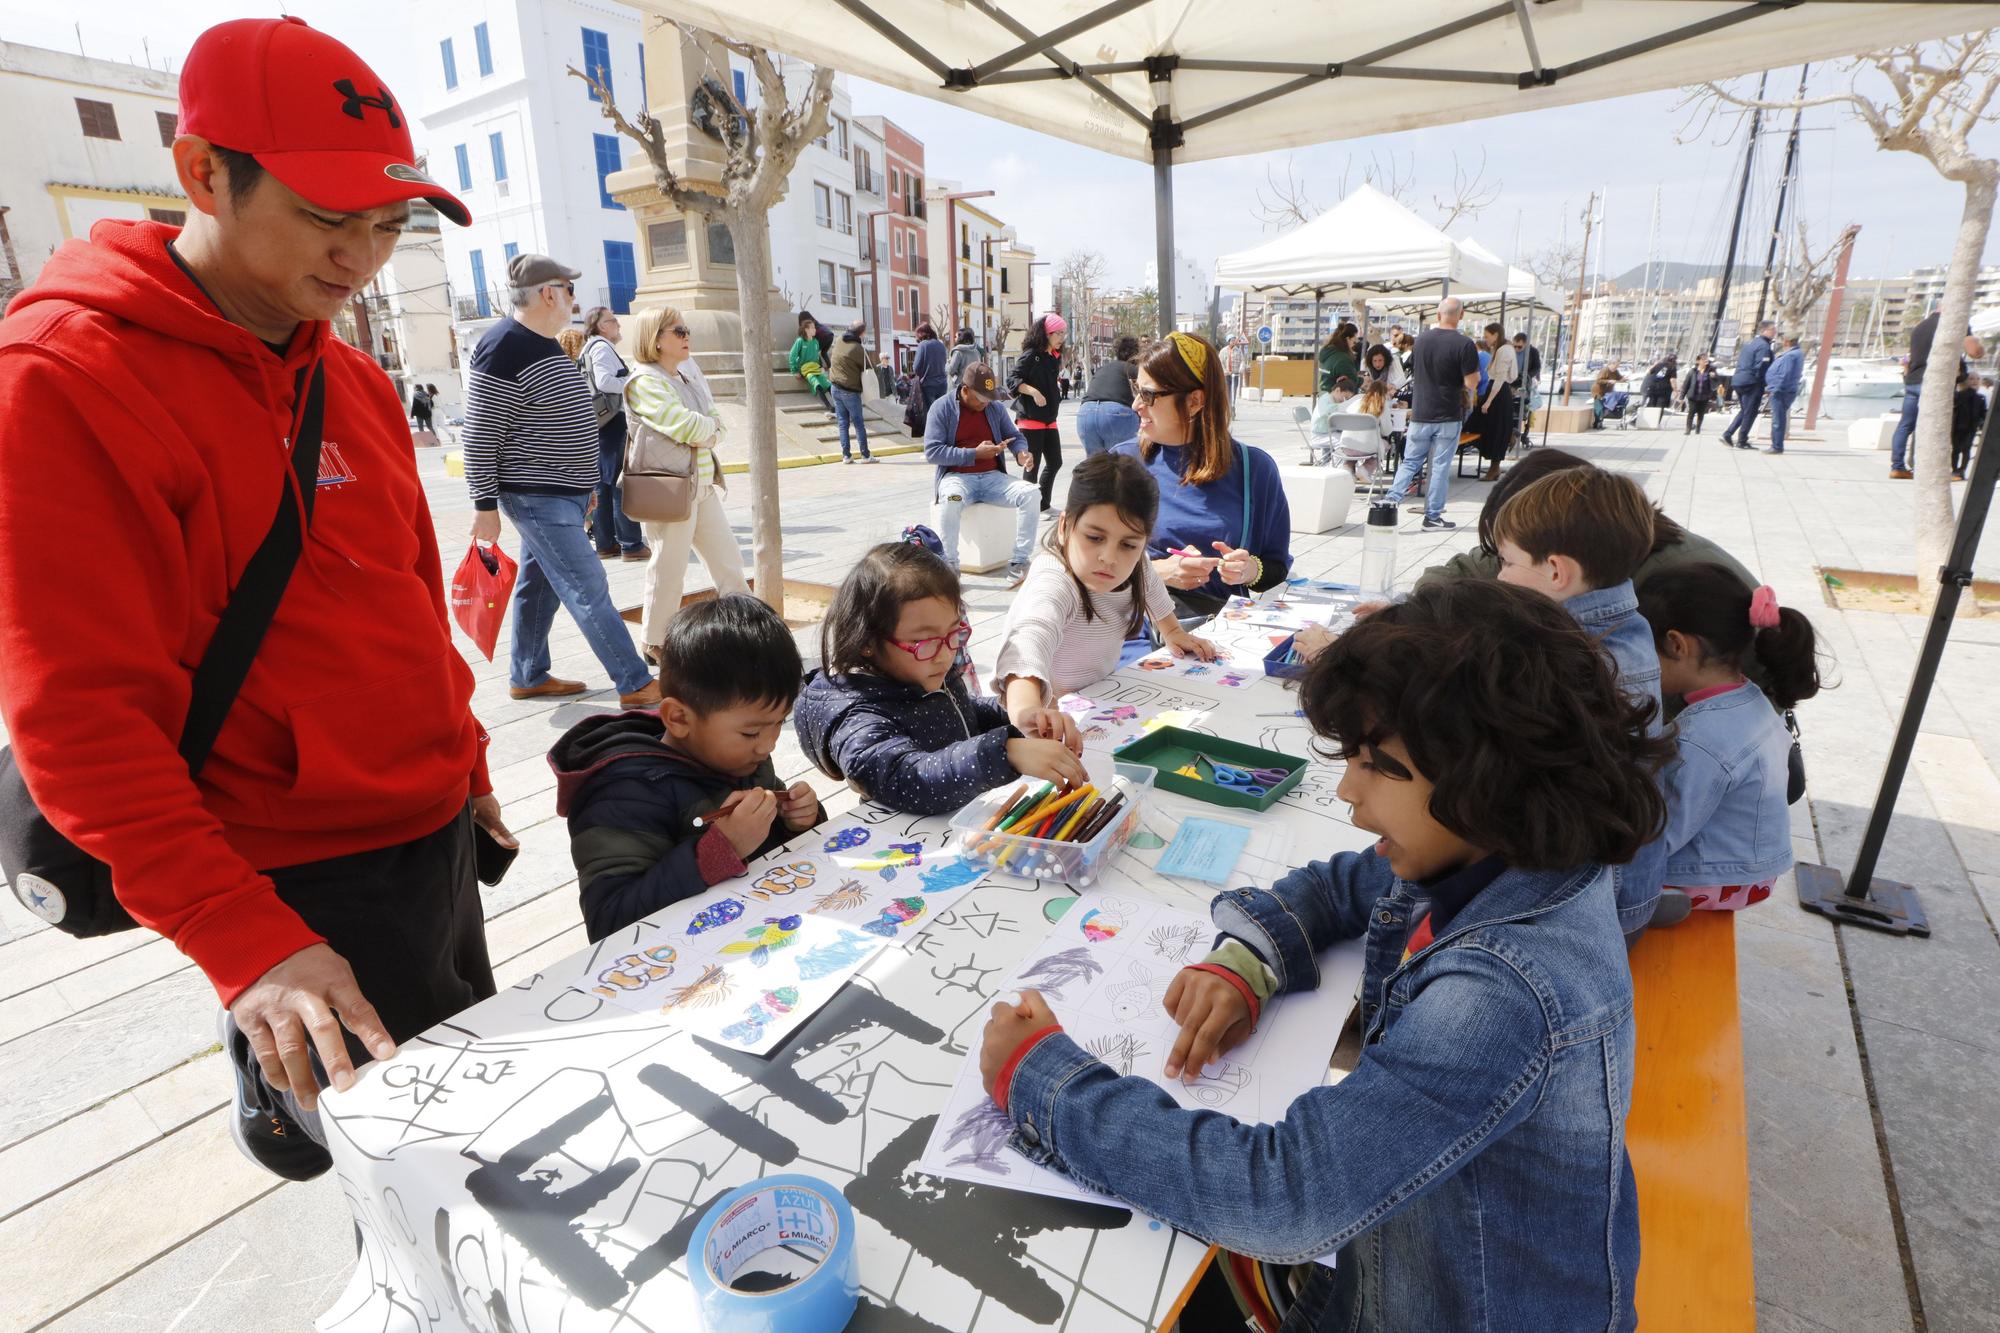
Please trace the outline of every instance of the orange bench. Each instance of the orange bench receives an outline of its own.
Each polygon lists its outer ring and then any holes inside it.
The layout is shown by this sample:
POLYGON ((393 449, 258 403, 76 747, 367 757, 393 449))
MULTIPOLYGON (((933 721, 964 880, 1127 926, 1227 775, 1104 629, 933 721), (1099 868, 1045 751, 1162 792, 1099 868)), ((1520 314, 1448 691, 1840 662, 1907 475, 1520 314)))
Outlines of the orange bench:
MULTIPOLYGON (((1698 1329, 1705 1333, 1752 1333, 1756 1325, 1751 1241, 1746 1119, 1733 912, 1697 912, 1679 926, 1645 934, 1629 956, 1634 978, 1637 1068, 1625 1139, 1638 1184, 1642 1255, 1637 1296, 1640 1329, 1698 1329)), ((1213 1246, 1159 1328, 1170 1329, 1217 1254, 1213 1246)))

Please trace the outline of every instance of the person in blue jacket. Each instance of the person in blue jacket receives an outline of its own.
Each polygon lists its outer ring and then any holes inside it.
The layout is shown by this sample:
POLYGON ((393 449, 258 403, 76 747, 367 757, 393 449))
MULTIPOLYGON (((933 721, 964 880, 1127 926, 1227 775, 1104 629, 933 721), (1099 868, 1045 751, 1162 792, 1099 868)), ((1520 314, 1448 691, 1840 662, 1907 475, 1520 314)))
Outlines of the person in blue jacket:
POLYGON ((920 394, 920 419, 925 419, 934 403, 945 396, 948 388, 947 367, 947 351, 933 325, 925 321, 914 330, 919 340, 914 352, 911 374, 917 382, 920 394))
POLYGON ((808 673, 794 718, 803 752, 826 775, 849 783, 868 799, 906 813, 926 815, 954 812, 982 793, 1025 776, 1076 785, 1086 781, 1073 722, 1055 739, 1031 739, 1010 725, 1004 704, 992 695, 972 695, 954 656, 970 637, 957 576, 939 557, 918 543, 894 542, 874 546, 842 584, 822 625, 821 668, 808 673))
POLYGON ((1009 452, 1025 470, 1033 458, 1023 434, 997 397, 998 382, 987 364, 975 361, 963 370, 957 390, 934 403, 924 424, 925 459, 935 466, 934 493, 944 560, 954 572, 959 568, 958 543, 964 508, 975 503, 1007 504, 1017 510, 1016 536, 1009 563, 1009 587, 1018 587, 1025 578, 1039 521, 1040 491, 1032 483, 1010 477, 1005 463, 1009 452))
POLYGON ((1754 448, 1748 437, 1762 404, 1765 388, 1765 376, 1774 357, 1773 341, 1776 331, 1775 321, 1765 321, 1759 327, 1757 334, 1740 346, 1736 369, 1729 382, 1739 404, 1737 413, 1720 437, 1723 443, 1746 449, 1754 448))
POLYGON ((1789 411, 1801 387, 1803 376, 1803 353, 1797 334, 1787 334, 1781 340, 1781 349, 1772 360, 1766 372, 1764 383, 1770 405, 1771 421, 1771 444, 1766 453, 1783 454, 1789 411))

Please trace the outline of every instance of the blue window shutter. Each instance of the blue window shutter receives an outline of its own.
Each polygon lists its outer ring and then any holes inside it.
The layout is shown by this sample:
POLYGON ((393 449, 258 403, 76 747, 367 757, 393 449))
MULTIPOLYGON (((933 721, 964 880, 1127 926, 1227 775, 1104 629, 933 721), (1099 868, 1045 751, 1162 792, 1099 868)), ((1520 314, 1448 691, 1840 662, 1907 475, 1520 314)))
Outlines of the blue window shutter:
POLYGON ((748 110, 746 80, 744 72, 739 69, 732 69, 733 90, 739 105, 748 110))
POLYGON ((508 179, 503 136, 501 132, 494 132, 488 135, 495 181, 504 181, 508 179))
POLYGON ((518 243, 512 242, 506 242, 503 247, 504 256, 509 262, 519 254, 519 247, 518 243))
POLYGON ((485 266, 482 251, 475 249, 471 252, 471 263, 476 305, 480 318, 486 318, 491 316, 491 304, 486 282, 485 266))
POLYGON ((609 193, 607 182, 608 175, 620 170, 622 165, 619 137, 615 134, 593 134, 593 138, 601 207, 623 211, 624 207, 609 193))
POLYGON ((469 157, 467 145, 460 144, 455 146, 454 153, 458 175, 459 189, 468 190, 473 186, 469 164, 469 157))
POLYGON ((606 240, 603 244, 611 309, 618 314, 628 314, 637 287, 634 243, 606 240))
POLYGON ((455 89, 458 82, 452 38, 445 38, 440 43, 445 86, 447 90, 455 89))
MULTIPOLYGON (((582 30, 584 72, 596 78, 607 92, 615 96, 613 84, 608 34, 586 28, 582 30)), ((590 95, 593 101, 599 100, 594 90, 590 95)))
POLYGON ((490 76, 494 71, 488 29, 485 23, 475 25, 474 34, 479 73, 483 76, 490 76))

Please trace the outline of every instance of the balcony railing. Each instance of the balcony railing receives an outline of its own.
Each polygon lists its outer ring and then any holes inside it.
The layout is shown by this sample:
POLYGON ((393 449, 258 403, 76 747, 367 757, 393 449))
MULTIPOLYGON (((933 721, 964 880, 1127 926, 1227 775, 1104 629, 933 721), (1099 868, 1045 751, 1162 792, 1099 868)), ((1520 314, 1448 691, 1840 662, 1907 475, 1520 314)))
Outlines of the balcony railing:
POLYGON ((874 171, 870 165, 864 162, 856 162, 854 177, 856 189, 865 193, 878 195, 882 193, 882 176, 874 171))
POLYGON ((927 256, 911 256, 908 260, 908 270, 912 276, 928 277, 930 272, 927 256))

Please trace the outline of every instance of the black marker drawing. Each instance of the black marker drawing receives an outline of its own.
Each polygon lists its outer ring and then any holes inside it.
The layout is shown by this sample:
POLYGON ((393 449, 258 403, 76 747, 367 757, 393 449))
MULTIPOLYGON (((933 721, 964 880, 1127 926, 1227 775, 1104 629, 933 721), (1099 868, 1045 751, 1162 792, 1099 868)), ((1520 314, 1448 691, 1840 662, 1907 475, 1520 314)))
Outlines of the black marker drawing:
POLYGON ((1169 983, 1168 979, 1155 975, 1148 966, 1137 960, 1129 960, 1128 965, 1129 979, 1108 984, 1103 991, 1112 1015, 1124 1023, 1134 1021, 1161 1008, 1169 983))
POLYGON ((1097 1038, 1085 1044, 1085 1049, 1121 1076, 1129 1076, 1139 1060, 1150 1053, 1150 1047, 1136 1035, 1131 1033, 1118 1033, 1097 1038))
POLYGON ((1206 933, 1198 924, 1157 926, 1147 937, 1148 944, 1157 956, 1176 966, 1186 964, 1203 943, 1206 933))

